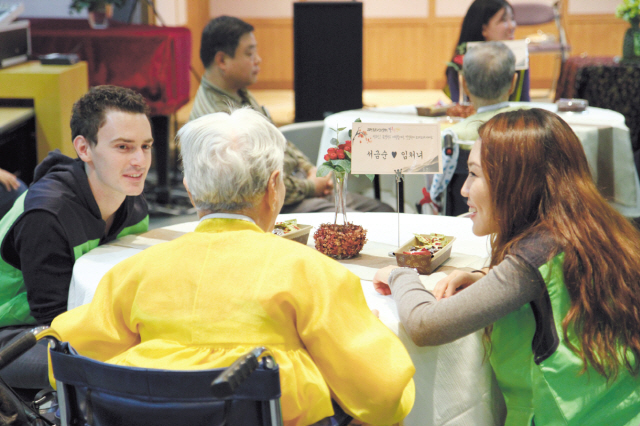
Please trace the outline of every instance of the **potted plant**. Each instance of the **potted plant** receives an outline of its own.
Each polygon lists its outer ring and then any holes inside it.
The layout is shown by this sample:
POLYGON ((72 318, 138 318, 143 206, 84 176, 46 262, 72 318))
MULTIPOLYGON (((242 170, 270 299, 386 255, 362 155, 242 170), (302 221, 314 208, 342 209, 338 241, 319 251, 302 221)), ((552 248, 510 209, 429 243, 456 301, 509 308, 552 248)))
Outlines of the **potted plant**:
POLYGON ((126 0, 72 0, 69 7, 71 13, 74 12, 81 13, 84 9, 88 10, 88 20, 91 27, 95 29, 104 29, 108 27, 108 19, 112 16, 113 10, 113 5, 120 7, 124 6, 126 0))
POLYGON ((623 60, 628 61, 636 61, 640 60, 640 30, 639 26, 640 22, 640 0, 624 0, 616 9, 616 17, 620 18, 630 23, 631 27, 626 31, 623 43, 623 60))
MULTIPOLYGON (((332 128, 336 133, 336 137, 331 139, 331 145, 324 157, 325 162, 317 168, 317 176, 322 177, 332 173, 334 185, 335 206, 336 210, 333 224, 328 223, 322 224, 314 234, 315 244, 316 249, 329 256, 338 259, 344 259, 356 256, 362 249, 366 241, 366 231, 359 225, 348 222, 346 208, 346 196, 348 176, 351 171, 351 130, 347 131, 350 139, 339 142, 340 133, 346 128, 332 128), (338 223, 341 218, 342 224, 338 223)), ((367 175, 371 181, 374 175, 367 175)), ((358 118, 355 122, 361 122, 358 118)))

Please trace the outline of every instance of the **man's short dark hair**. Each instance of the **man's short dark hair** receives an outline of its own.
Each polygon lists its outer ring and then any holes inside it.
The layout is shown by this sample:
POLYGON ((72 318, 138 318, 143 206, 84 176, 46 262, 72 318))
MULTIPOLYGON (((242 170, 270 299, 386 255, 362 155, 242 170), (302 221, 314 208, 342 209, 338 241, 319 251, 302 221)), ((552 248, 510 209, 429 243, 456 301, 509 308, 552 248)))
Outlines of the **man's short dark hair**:
POLYGON ((241 37, 245 34, 255 31, 253 26, 237 18, 228 16, 221 16, 211 20, 205 27, 202 34, 200 53, 200 57, 205 68, 208 68, 218 51, 221 51, 233 58, 241 37))
POLYGON ((136 114, 149 114, 149 109, 143 97, 131 89, 108 85, 103 85, 92 88, 73 105, 70 125, 72 133, 72 140, 81 135, 93 145, 97 144, 97 134, 100 128, 104 125, 106 118, 106 113, 111 110, 119 111, 136 114))

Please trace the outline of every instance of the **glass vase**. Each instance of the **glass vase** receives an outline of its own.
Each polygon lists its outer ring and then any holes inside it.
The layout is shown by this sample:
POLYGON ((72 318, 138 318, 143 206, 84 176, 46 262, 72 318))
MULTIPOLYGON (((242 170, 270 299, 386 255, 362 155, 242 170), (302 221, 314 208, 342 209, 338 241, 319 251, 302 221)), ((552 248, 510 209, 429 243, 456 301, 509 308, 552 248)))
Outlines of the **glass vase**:
POLYGON ((334 192, 335 206, 335 211, 334 224, 341 225, 346 225, 347 223, 346 201, 347 189, 348 173, 340 173, 334 172, 333 175, 334 192), (340 224, 339 220, 343 220, 340 224))
POLYGON ((638 19, 634 19, 630 21, 631 27, 627 29, 624 37, 623 44, 623 60, 628 61, 640 61, 640 26, 639 28, 640 20, 638 19))
POLYGON ((334 224, 326 223, 321 224, 314 234, 315 244, 316 249, 326 255, 335 259, 349 259, 359 254, 366 242, 366 236, 367 232, 362 226, 353 224, 347 222, 346 206, 347 186, 348 174, 333 171, 333 175, 335 208, 334 224))
POLYGON ((109 19, 112 15, 112 9, 111 5, 104 3, 99 3, 90 7, 88 13, 88 20, 89 24, 92 29, 107 29, 109 26, 109 19))

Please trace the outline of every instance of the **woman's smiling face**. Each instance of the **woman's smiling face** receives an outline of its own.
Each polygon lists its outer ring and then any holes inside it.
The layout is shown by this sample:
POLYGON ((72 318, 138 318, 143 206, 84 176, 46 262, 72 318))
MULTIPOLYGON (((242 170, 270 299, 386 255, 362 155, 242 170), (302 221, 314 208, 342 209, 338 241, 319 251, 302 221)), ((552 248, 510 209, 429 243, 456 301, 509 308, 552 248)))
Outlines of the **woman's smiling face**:
POLYGON ((492 41, 513 40, 515 36, 516 23, 513 16, 513 12, 509 6, 501 9, 492 17, 490 19, 488 23, 483 25, 482 30, 482 34, 485 41, 492 41))
POLYGON ((498 228, 494 217, 491 197, 488 184, 481 166, 481 148, 482 142, 479 138, 475 143, 470 153, 468 162, 469 174, 461 191, 462 195, 468 198, 467 202, 469 207, 470 217, 473 222, 473 233, 478 236, 488 235, 497 232, 498 228))

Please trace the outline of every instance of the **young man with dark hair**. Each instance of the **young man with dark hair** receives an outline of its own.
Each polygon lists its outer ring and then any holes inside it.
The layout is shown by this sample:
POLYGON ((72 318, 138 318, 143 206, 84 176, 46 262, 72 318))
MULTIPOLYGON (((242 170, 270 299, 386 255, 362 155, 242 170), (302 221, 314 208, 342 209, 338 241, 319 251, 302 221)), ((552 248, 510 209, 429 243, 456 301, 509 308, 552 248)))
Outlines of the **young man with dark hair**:
MULTIPOLYGON (((262 60, 257 52, 257 44, 253 31, 253 26, 235 17, 221 16, 211 20, 203 30, 200 57, 206 69, 196 96, 190 118, 192 120, 207 114, 217 112, 227 112, 247 106, 261 113, 271 120, 265 108, 260 105, 246 88, 256 82, 262 60)), ((332 180, 330 175, 323 177, 316 177, 316 167, 311 164, 306 156, 289 141, 285 149, 284 174, 286 193, 282 213, 331 211, 335 209, 332 197, 332 180)), ((391 207, 379 201, 357 194, 349 193, 347 197, 347 209, 361 211, 394 211, 391 207)))
MULTIPOLYGON (((0 348, 34 324, 47 325, 59 314, 66 311, 73 266, 77 258, 99 245, 128 234, 143 232, 148 229, 147 205, 142 194, 145 179, 151 163, 151 147, 153 142, 147 106, 142 96, 128 89, 112 86, 99 86, 92 89, 73 105, 71 123, 73 143, 79 158, 75 159, 64 156, 58 151, 51 152, 35 170, 34 181, 28 191, 18 198, 11 209, 0 222, 0 348)), ((0 374, 10 385, 21 388, 40 388, 48 386, 45 344, 36 347, 5 369, 0 374)))

